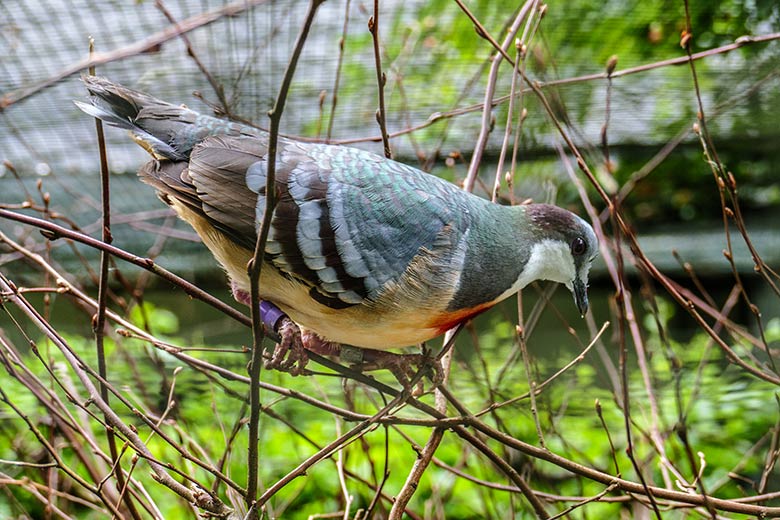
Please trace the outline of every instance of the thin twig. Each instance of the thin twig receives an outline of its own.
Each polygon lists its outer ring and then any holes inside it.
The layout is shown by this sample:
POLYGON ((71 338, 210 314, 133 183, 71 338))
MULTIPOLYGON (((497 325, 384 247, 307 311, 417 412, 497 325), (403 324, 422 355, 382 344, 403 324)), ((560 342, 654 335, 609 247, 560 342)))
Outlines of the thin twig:
POLYGON ((11 300, 46 336, 59 350, 80 381, 84 389, 88 392, 90 400, 105 416, 108 424, 122 434, 132 445, 139 455, 147 459, 153 472, 153 478, 187 500, 212 513, 226 517, 230 515, 232 510, 216 497, 206 494, 201 494, 183 485, 171 477, 163 466, 156 459, 135 430, 124 423, 116 412, 101 398, 99 389, 94 385, 89 375, 95 376, 99 381, 105 381, 95 371, 91 371, 82 361, 78 359, 71 348, 63 339, 15 289, 4 277, 0 275, 0 289, 7 299, 11 300))
MULTIPOLYGON (((93 324, 93 332, 95 336, 98 372, 103 379, 107 379, 106 359, 104 346, 108 282, 110 255, 104 249, 100 254, 99 280, 98 289, 98 308, 93 324)), ((99 153, 101 188, 101 238, 104 243, 111 244, 113 240, 111 230, 110 175, 102 120, 95 118, 96 133, 99 153)), ((115 474, 117 488, 121 490, 125 489, 127 485, 124 474, 120 466, 120 460, 113 429, 107 428, 105 433, 113 465, 117 467, 115 474)), ((140 520, 140 515, 129 493, 122 493, 122 499, 130 515, 135 519, 140 520)), ((101 398, 109 404, 109 391, 101 382, 100 386, 101 398)), ((89 44, 90 56, 94 51, 94 40, 90 37, 89 44)), ((95 66, 89 68, 89 75, 95 76, 95 66)))
POLYGON ((505 52, 498 52, 493 56, 484 96, 482 120, 480 131, 473 152, 467 175, 463 185, 467 191, 472 191, 489 135, 492 129, 492 111, 493 101, 499 68, 507 50, 514 40, 518 30, 530 11, 531 7, 535 5, 536 0, 527 0, 516 16, 500 48, 505 52))
POLYGON ((0 218, 3 218, 39 228, 47 239, 52 240, 64 238, 82 243, 97 250, 109 252, 113 256, 149 271, 182 289, 185 293, 210 305, 240 323, 250 325, 251 321, 247 316, 191 283, 155 263, 152 259, 138 256, 84 234, 70 230, 49 221, 0 208, 0 218))
MULTIPOLYGON (((436 123, 479 111, 484 111, 485 103, 481 102, 471 105, 433 113, 423 123, 390 133, 389 138, 394 138, 429 127, 436 123)), ((780 39, 780 33, 773 33, 756 37, 744 36, 736 39, 742 43, 731 44, 694 54, 692 59, 697 60, 733 51, 745 45, 757 43, 765 43, 780 39)), ((688 58, 675 58, 615 71, 609 77, 614 78, 640 73, 660 68, 688 63, 688 58)), ((536 86, 542 90, 563 85, 607 79, 607 72, 593 74, 547 81, 535 81, 536 86)), ((330 141, 336 144, 353 144, 363 142, 382 142, 381 135, 339 139, 330 141)), ((493 108, 508 101, 511 95, 507 94, 493 99, 489 108, 493 108)), ((516 95, 520 96, 532 91, 532 88, 525 87, 516 89, 516 95)), ((315 139, 310 139, 300 138, 304 140, 318 141, 315 139)))
MULTIPOLYGON (((391 401, 371 417, 363 421, 330 443, 298 465, 295 469, 269 487, 257 501, 257 508, 261 507, 280 490, 293 480, 304 475, 308 469, 334 452, 339 449, 372 426, 376 425, 381 418, 388 415, 395 409, 404 405, 412 399, 411 389, 424 377, 426 370, 419 370, 410 380, 409 387, 400 392, 392 392, 396 395, 391 401)), ((312 355, 316 361, 318 356, 312 355)))
MULTIPOLYGON (((432 430, 426 443, 414 463, 403 486, 397 495, 388 516, 388 520, 401 520, 405 510, 414 493, 418 489, 421 478, 433 460, 435 454, 443 439, 446 428, 437 427, 432 430)), ((441 414, 446 415, 447 407, 447 401, 440 389, 440 385, 446 385, 450 373, 452 358, 452 348, 446 348, 446 345, 451 345, 457 332, 462 329, 458 328, 449 331, 445 334, 444 341, 445 346, 443 350, 444 354, 440 359, 440 366, 443 372, 440 376, 442 380, 435 390, 435 407, 441 414)))
POLYGON ((342 29, 342 34, 338 42, 338 49, 339 49, 331 100, 330 114, 329 116, 325 142, 329 143, 332 136, 332 132, 336 114, 336 109, 338 101, 338 97, 344 56, 345 45, 348 32, 348 28, 351 0, 346 0, 344 10, 344 21, 342 29))
POLYGON ((386 74, 382 71, 379 30, 379 0, 374 0, 373 5, 373 14, 368 21, 368 27, 369 31, 372 36, 376 76, 378 91, 378 108, 376 114, 376 119, 379 126, 385 157, 392 158, 392 151, 390 145, 387 129, 387 116, 386 112, 384 90, 387 79, 386 74))
MULTIPOLYGON (((470 417, 461 417, 454 422, 444 421, 445 417, 440 417, 437 411, 431 407, 412 399, 409 403, 443 421, 438 425, 451 424, 454 432, 469 442, 474 436, 461 425, 468 424, 471 428, 475 428, 509 447, 513 447, 535 458, 545 460, 569 471, 606 484, 616 481, 620 485, 620 489, 626 492, 644 494, 641 485, 609 475, 576 463, 547 451, 539 449, 497 431, 470 417)), ((769 508, 761 506, 744 507, 749 501, 736 501, 710 498, 717 510, 764 516, 780 516, 780 508, 769 508)), ((673 500, 692 505, 701 505, 701 498, 697 495, 667 490, 660 488, 651 488, 656 498, 673 500)), ((398 393, 393 389, 359 373, 349 373, 349 376, 375 387, 381 391, 392 395, 398 393)), ((343 373, 343 367, 317 355, 312 355, 312 360, 343 373)), ((229 373, 220 367, 213 367, 213 369, 229 373)), ((242 379, 236 375, 233 379, 242 379)))
POLYGON ((491 36, 489 32, 461 0, 455 0, 455 2, 464 13, 473 22, 477 35, 487 40, 502 57, 513 66, 516 64, 506 51, 509 49, 502 45, 499 45, 495 39, 491 36))
MULTIPOLYGON (((510 89, 510 95, 504 134, 503 140, 496 168, 496 172, 491 197, 491 201, 496 203, 500 189, 504 162, 509 145, 514 113, 514 103, 518 80, 518 71, 522 61, 524 66, 524 43, 520 40, 515 41, 516 56, 510 89)), ((518 120, 518 126, 523 118, 524 112, 521 110, 518 120)), ((510 196, 512 196, 511 191, 511 177, 508 178, 510 189, 510 196)), ((518 150, 513 149, 513 157, 518 150)), ((520 103, 522 107, 522 98, 519 98, 520 103)), ((515 143, 519 142, 515 139, 515 143)))
MULTIPOLYGON (((224 86, 218 82, 206 67, 196 52, 189 38, 184 31, 179 36, 184 43, 188 54, 209 83, 220 102, 219 110, 227 117, 233 119, 233 116, 230 104, 225 95, 224 86)), ((164 4, 162 0, 155 0, 155 5, 163 14, 171 24, 178 27, 178 22, 164 4)))
MULTIPOLYGON (((307 13, 294 47, 283 78, 275 104, 268 114, 270 121, 270 128, 268 140, 265 203, 263 217, 258 234, 253 256, 248 266, 251 302, 250 308, 251 324, 253 336, 252 355, 249 367, 250 379, 250 411, 248 439, 248 476, 246 502, 250 512, 250 518, 258 518, 259 514, 256 505, 259 465, 258 441, 259 437, 259 422, 261 411, 259 380, 262 362, 262 343, 265 333, 260 311, 259 281, 263 264, 265 248, 277 199, 277 190, 275 181, 277 152, 280 122, 299 57, 302 51, 317 10, 324 0, 310 0, 307 13)), ((262 500, 259 503, 260 507, 266 501, 262 500)))

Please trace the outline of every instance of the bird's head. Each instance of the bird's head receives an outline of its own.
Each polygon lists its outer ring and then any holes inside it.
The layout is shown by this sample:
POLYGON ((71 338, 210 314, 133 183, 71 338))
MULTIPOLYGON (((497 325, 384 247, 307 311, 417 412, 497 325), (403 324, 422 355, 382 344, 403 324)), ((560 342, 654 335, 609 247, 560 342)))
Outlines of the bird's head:
POLYGON ((588 309, 588 297, 587 290, 590 267, 598 252, 598 241, 592 227, 585 220, 570 212, 553 205, 543 204, 526 205, 526 214, 532 225, 534 244, 524 272, 533 273, 535 279, 550 280, 564 284, 572 293, 579 311, 583 317, 588 309))

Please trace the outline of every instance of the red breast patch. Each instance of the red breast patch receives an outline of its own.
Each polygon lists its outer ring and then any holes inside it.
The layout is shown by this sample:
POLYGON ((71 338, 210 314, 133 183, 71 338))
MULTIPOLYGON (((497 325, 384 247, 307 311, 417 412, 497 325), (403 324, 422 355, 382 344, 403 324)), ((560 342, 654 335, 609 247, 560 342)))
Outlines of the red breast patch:
POLYGON ((437 329, 437 333, 441 334, 452 328, 458 324, 469 320, 493 306, 496 302, 488 302, 475 307, 460 309, 456 311, 442 313, 429 322, 429 327, 437 329))

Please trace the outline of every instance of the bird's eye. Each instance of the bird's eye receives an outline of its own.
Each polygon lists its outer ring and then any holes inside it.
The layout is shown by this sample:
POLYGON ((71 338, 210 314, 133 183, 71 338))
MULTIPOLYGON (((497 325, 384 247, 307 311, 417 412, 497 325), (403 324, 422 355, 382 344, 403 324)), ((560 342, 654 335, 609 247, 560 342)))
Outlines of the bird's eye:
POLYGON ((574 256, 579 256, 583 255, 586 251, 586 244, 583 238, 577 237, 571 242, 571 251, 574 256))

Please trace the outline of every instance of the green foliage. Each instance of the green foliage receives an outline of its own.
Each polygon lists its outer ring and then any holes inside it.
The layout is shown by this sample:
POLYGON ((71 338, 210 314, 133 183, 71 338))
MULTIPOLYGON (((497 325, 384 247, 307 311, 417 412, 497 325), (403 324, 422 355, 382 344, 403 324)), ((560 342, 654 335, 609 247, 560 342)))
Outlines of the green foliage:
MULTIPOLYGON (((644 377, 632 360, 628 367, 631 429, 637 461, 659 457, 648 436, 656 423, 668 458, 689 481, 699 468, 691 468, 681 434, 684 430, 691 453, 702 453, 704 485, 722 497, 742 497, 742 481, 729 477, 733 467, 744 478, 757 479, 763 470, 763 450, 752 450, 774 426, 779 415, 773 387, 734 368, 703 332, 681 340, 674 327, 675 307, 659 299, 657 320, 647 313, 641 320, 650 362, 648 369, 660 421, 654 423, 644 377)), ((135 408, 160 415, 173 403, 160 427, 166 436, 213 464, 225 456, 224 473, 243 485, 247 471, 245 426, 231 441, 231 432, 247 419, 246 385, 208 377, 168 353, 153 349, 137 339, 108 340, 109 380, 129 398, 135 408)), ((537 397, 538 421, 549 451, 612 474, 616 462, 623 478, 638 479, 626 454, 627 439, 620 393, 616 396, 594 351, 555 380, 537 397), (594 409, 598 399, 609 437, 594 409)), ((336 457, 342 457, 353 510, 371 504, 374 486, 387 471, 386 494, 398 491, 418 456, 412 445, 424 446, 432 430, 418 426, 378 427, 291 483, 272 499, 268 509, 283 517, 300 517, 338 510, 343 506, 341 486, 337 478, 336 457)), ((515 347, 514 327, 498 311, 478 320, 478 349, 463 335, 449 388, 474 413, 493 403, 525 395, 529 387, 522 360, 508 355, 515 347)), ((267 409, 260 423, 261 481, 270 486, 354 424, 308 403, 263 390, 262 398, 267 409)), ((412 503, 412 509, 443 508, 448 518, 525 517, 527 505, 504 492, 485 488, 435 465, 425 473, 412 503), (442 493, 449 497, 441 504, 442 493)), ((269 371, 262 380, 370 416, 383 404, 375 392, 324 374, 297 378, 269 371)), ((603 492, 604 485, 576 477, 562 468, 531 459, 491 442, 518 470, 531 473, 535 489, 561 495, 590 496, 603 492)), ((578 351, 570 339, 559 339, 543 324, 528 334, 533 380, 541 382, 572 360, 578 351)), ((200 483, 213 482, 213 476, 182 456, 127 408, 113 398, 114 410, 127 422, 134 425, 159 460, 175 466, 200 483)), ((519 440, 540 445, 528 397, 494 410, 481 418, 519 440)), ((496 481, 495 469, 448 431, 436 455, 439 461, 483 480, 496 481)), ((12 416, 0 422, 0 432, 7 442, 0 443, 0 459, 49 460, 45 454, 36 456, 40 445, 21 420, 12 416)), ((148 303, 130 313, 134 321, 166 335, 164 340, 179 345, 191 344, 174 312, 148 303)), ((45 420, 48 411, 11 377, 3 389, 48 439, 62 435, 45 420)), ((192 352, 212 363, 243 373, 247 356, 235 345, 226 345, 219 351, 192 352)), ((171 492, 149 480, 145 487, 168 519, 188 516, 188 505, 172 498, 171 492)), ((94 342, 89 338, 68 335, 65 340, 78 356, 93 363, 94 342)), ((589 504, 587 516, 617 517, 624 506, 619 503, 589 504)), ((41 506, 16 488, 11 488, 15 501, 34 514, 41 506)), ((72 449, 58 451, 68 466, 88 477, 72 449)), ((780 319, 767 323, 767 340, 780 340, 780 319)), ((25 364, 46 380, 47 370, 28 353, 25 364)), ((652 482, 663 482, 661 465, 645 465, 652 482)), ((49 364, 58 364, 59 353, 39 342, 49 364)), ((98 421, 86 423, 100 444, 105 434, 98 421)), ((423 414, 406 407, 398 416, 424 418, 423 414)), ((135 478, 147 480, 148 469, 142 461, 135 478)), ((80 518, 99 518, 86 510, 77 512, 80 518)), ((21 466, 14 474, 34 476, 21 466)), ((387 373, 376 373, 378 378, 394 381, 387 373)), ((218 493, 227 501, 223 485, 218 493)))
MULTIPOLYGON (((694 481, 702 456, 704 486, 722 497, 741 497, 746 483, 760 480, 767 451, 753 448, 765 442, 780 416, 774 387, 735 368, 707 334, 675 330, 676 307, 659 300, 657 320, 647 308, 639 323, 649 353, 644 375, 627 337, 627 390, 634 455, 651 483, 665 481, 659 450, 689 482, 694 481)), ((524 442, 541 446, 537 425, 549 450, 595 469, 639 480, 626 452, 628 436, 621 384, 605 367, 616 362, 619 346, 614 323, 603 351, 596 350, 551 382, 536 399, 536 417, 530 409, 529 380, 540 383, 571 361, 583 347, 547 313, 528 337, 530 377, 517 350, 514 307, 508 306, 477 319, 474 337, 461 336, 450 386, 457 399, 487 423, 524 442), (488 411, 492 404, 518 399, 488 411)), ((227 486, 172 447, 174 442, 214 466, 243 487, 247 473, 247 385, 186 364, 175 349, 117 335, 106 339, 109 381, 129 402, 110 401, 123 421, 134 426, 159 460, 214 491, 224 501, 240 506, 242 499, 225 491, 227 486), (154 433, 134 409, 160 420, 162 435, 154 433)), ((388 77, 386 92, 391 112, 406 114, 406 106, 423 120, 430 114, 482 102, 491 44, 475 35, 473 24, 448 0, 422 2, 416 12, 383 12, 383 64, 388 77)), ((530 76, 544 82, 603 71, 610 56, 617 55, 620 70, 685 55, 678 45, 685 20, 680 1, 632 2, 576 0, 549 6, 526 62, 530 76)), ((778 204, 780 196, 775 174, 780 152, 773 140, 780 89, 776 89, 776 46, 746 46, 733 54, 696 62, 701 86, 721 159, 736 171, 743 203, 754 209, 778 204), (754 88, 767 77, 767 88, 754 88)), ((269 511, 281 518, 299 518, 338 511, 345 505, 337 467, 338 456, 349 473, 346 490, 354 499, 351 511, 370 505, 376 484, 389 475, 383 490, 390 497, 399 490, 431 433, 430 426, 378 426, 293 481, 269 502, 269 511)), ((622 111, 611 119, 647 117, 648 124, 630 128, 611 140, 615 186, 626 184, 674 134, 691 127, 697 112, 690 70, 682 65, 613 81, 613 97, 622 111)), ((450 519, 530 517, 529 505, 512 493, 480 485, 441 466, 449 465, 477 479, 505 485, 504 476, 452 432, 447 430, 433 465, 421 480, 411 507, 450 519)), ((355 424, 302 400, 262 390, 260 487, 270 486, 355 424)), ((637 187, 625 205, 636 221, 686 222, 721 214, 716 184, 694 135, 637 187)), ((543 106, 529 94, 523 101, 530 114, 522 130, 517 192, 543 201, 554 197, 563 205, 575 203, 577 194, 550 143, 551 125, 543 106)), ((184 305, 153 305, 133 306, 128 319, 165 343, 198 348, 186 353, 242 376, 246 374, 248 334, 231 343, 201 345, 206 324, 187 322, 184 305)), ((775 0, 709 2, 695 0, 691 4, 694 53, 733 42, 739 36, 777 30, 780 14, 775 0)), ((606 82, 579 82, 543 90, 555 115, 584 147, 589 161, 598 165, 601 155, 595 135, 578 132, 595 119, 601 124, 606 82)), ((385 404, 378 392, 326 373, 296 378, 275 372, 263 372, 263 381, 368 417, 385 404)), ((346 38, 340 102, 358 118, 374 121, 376 84, 371 35, 361 30, 346 38)), ((582 497, 599 495, 606 487, 488 440, 489 445, 544 492, 582 497)), ((86 467, 42 403, 13 377, 3 377, 3 390, 46 439, 55 439, 65 465, 87 479, 86 467)), ((0 427, 0 459, 46 462, 51 459, 25 423, 4 404, 0 427)), ((66 403, 62 382, 74 377, 55 348, 39 338, 40 359, 25 350, 23 364, 66 403)), ((166 518, 192 517, 191 507, 150 478, 148 462, 140 461, 134 472, 166 518)), ((517 2, 499 0, 468 5, 489 33, 500 41, 517 2)), ((106 452, 105 430, 98 412, 69 403, 76 424, 106 452)), ((24 511, 32 517, 45 517, 43 507, 20 487, 8 487, 13 506, 0 500, 0 518, 24 511)), ((95 366, 94 339, 71 331, 63 338, 85 365, 95 366)), ((593 503, 574 514, 584 518, 616 518, 630 513, 622 503, 593 503)), ((482 114, 476 112, 446 122, 472 142, 482 114)), ((45 482, 45 473, 33 468, 1 465, 9 476, 45 482)), ((414 134, 422 144, 438 143, 442 126, 433 125, 414 134)), ((435 172, 454 182, 463 177, 466 159, 435 172)), ((764 333, 770 346, 780 341, 780 318, 768 320, 764 333)), ((304 129, 321 136, 330 116, 325 110, 304 129)), ((763 356, 744 341, 723 335, 740 352, 763 356)), ((300 95, 315 99, 321 86, 305 83, 296 86, 300 95)), ((509 108, 497 106, 494 136, 501 132, 509 108)), ((428 418, 408 407, 394 413, 398 418, 428 418)), ((509 93, 509 74, 502 73, 497 88, 498 95, 509 93)), ((98 518, 99 514, 73 506, 73 517, 98 518)), ((683 518, 687 513, 674 511, 663 518, 683 518)), ((396 385, 386 372, 375 377, 396 385)), ((445 139, 444 154, 456 145, 445 139)), ((85 404, 88 396, 78 395, 74 402, 85 404)))

